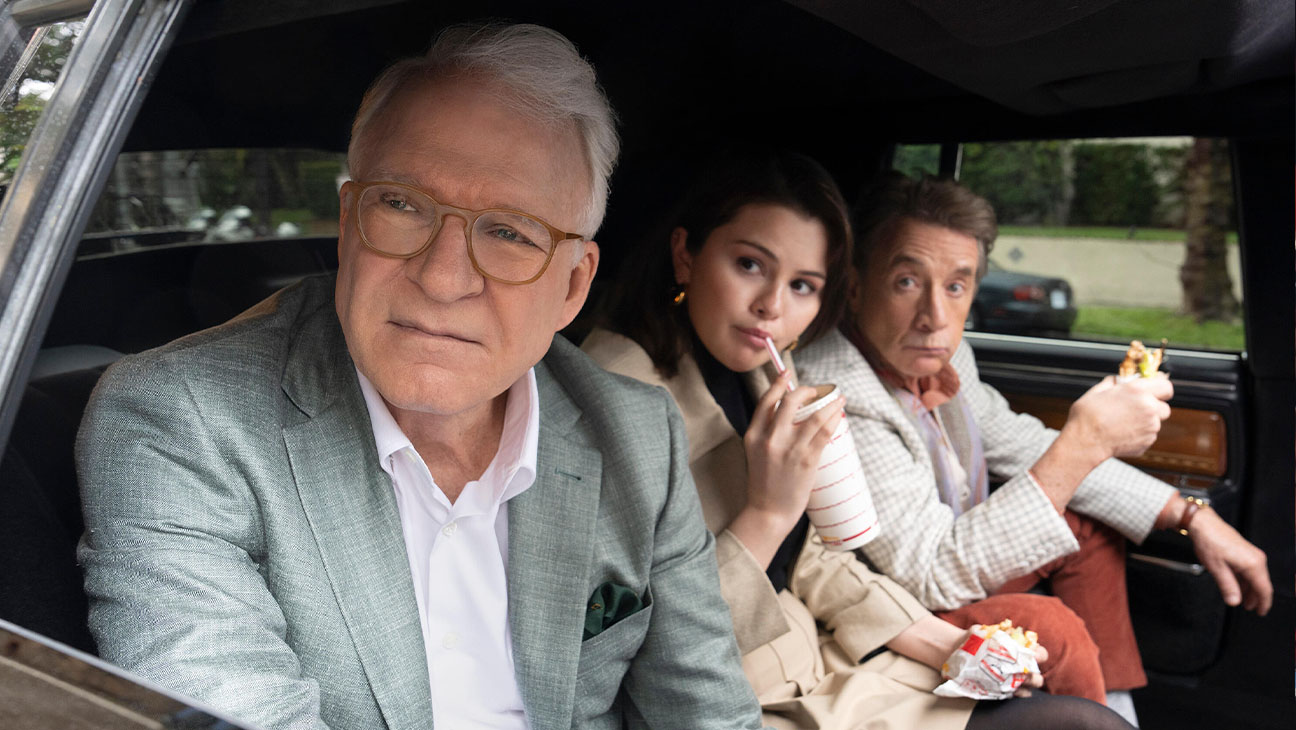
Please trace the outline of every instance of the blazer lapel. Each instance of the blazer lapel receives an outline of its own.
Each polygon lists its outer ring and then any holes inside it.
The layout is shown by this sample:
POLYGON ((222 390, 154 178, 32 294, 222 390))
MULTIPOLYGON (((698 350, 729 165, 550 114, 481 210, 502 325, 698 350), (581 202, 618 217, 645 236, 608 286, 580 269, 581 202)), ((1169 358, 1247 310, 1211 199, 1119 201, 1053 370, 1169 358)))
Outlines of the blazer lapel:
POLYGON ((718 403, 707 388, 704 378, 695 359, 688 354, 680 358, 678 376, 666 381, 659 381, 671 394, 680 410, 687 428, 690 447, 690 463, 732 438, 736 433, 718 403))
POLYGON ((542 363, 536 367, 541 414, 535 484, 508 502, 509 541, 508 552, 509 616, 517 680, 532 728, 542 730, 568 728, 571 724, 575 692, 575 676, 580 654, 583 623, 589 588, 588 574, 601 486, 601 453, 568 434, 581 413, 542 363))
POLYGON ((386 724, 391 730, 431 726, 432 711, 424 645, 398 512, 390 484, 377 460, 367 410, 332 308, 317 315, 297 338, 285 372, 284 390, 307 418, 282 430, 302 506, 318 546, 336 598, 386 724))

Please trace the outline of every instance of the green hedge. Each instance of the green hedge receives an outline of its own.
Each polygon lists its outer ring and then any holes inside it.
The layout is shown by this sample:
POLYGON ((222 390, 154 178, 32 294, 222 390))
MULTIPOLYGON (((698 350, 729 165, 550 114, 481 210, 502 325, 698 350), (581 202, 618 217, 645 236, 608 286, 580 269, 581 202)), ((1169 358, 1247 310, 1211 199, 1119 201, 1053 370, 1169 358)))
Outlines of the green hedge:
MULTIPOLYGON (((1013 225, 1044 225, 1142 227, 1183 224, 1174 214, 1182 191, 1183 149, 1130 143, 1073 142, 1064 140, 981 143, 964 144, 960 180, 992 203, 1001 223, 1013 225), (1068 191, 1071 195, 1070 205, 1065 204, 1068 191)), ((931 153, 915 150, 897 158, 897 166, 921 167, 931 153)))
POLYGON ((1074 164, 1073 182, 1075 193, 1068 223, 1074 225, 1120 226, 1152 226, 1163 192, 1156 180, 1152 157, 1148 145, 1132 144, 1077 144, 1072 149, 1074 164))
POLYGON ((1065 179, 1062 161, 1062 141, 1029 141, 998 143, 969 143, 964 145, 960 179, 971 189, 989 200, 1001 222, 1051 224, 1066 223, 1061 219, 1059 205, 1063 197, 1065 179))

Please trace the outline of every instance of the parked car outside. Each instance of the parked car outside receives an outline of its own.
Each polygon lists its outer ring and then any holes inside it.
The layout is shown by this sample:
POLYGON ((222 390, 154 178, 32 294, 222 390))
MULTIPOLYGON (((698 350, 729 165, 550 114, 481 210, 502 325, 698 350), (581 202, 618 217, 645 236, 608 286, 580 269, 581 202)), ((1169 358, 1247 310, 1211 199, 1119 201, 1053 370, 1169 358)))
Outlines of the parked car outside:
POLYGON ((967 330, 991 332, 1063 335, 1069 333, 1078 315, 1071 285, 1064 279, 1006 270, 989 258, 986 276, 978 283, 973 305, 965 324, 967 330))

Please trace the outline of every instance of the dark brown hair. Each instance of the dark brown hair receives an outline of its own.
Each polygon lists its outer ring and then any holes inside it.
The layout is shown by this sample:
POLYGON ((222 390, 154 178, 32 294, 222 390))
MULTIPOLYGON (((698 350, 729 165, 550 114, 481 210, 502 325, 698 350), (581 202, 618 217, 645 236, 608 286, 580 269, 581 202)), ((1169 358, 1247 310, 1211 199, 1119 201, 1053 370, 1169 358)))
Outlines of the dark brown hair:
POLYGON ((987 272, 987 259, 998 233, 996 215, 989 202, 954 180, 928 176, 915 180, 899 173, 891 172, 864 190, 856 210, 858 239, 854 250, 853 267, 862 274, 866 271, 873 252, 878 246, 884 244, 900 222, 906 219, 950 229, 976 239, 979 250, 977 276, 978 282, 987 272))
POLYGON ((691 350, 693 329, 685 307, 671 305, 672 296, 679 291, 675 281, 669 244, 670 232, 679 227, 687 230, 687 249, 696 255, 715 229, 732 221, 744 206, 755 204, 778 204, 821 223, 827 235, 826 272, 828 277, 820 293, 820 311, 801 336, 801 344, 807 344, 834 327, 844 309, 846 294, 846 266, 851 259, 852 235, 847 206, 832 176, 814 159, 788 151, 727 153, 705 167, 677 210, 659 231, 626 260, 603 325, 640 343, 664 378, 676 374, 680 358, 691 350))

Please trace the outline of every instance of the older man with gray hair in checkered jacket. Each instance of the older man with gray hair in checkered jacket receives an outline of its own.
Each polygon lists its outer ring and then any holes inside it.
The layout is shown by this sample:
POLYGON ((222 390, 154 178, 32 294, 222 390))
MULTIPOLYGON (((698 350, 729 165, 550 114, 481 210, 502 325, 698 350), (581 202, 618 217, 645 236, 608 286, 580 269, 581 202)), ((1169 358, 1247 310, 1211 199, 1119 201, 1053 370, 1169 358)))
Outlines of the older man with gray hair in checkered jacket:
POLYGON ((797 360, 803 382, 837 382, 847 397, 846 409, 884 529, 863 551, 873 564, 955 623, 998 621, 967 605, 987 596, 1028 590, 1041 578, 1050 578, 1053 592, 1085 620, 1099 648, 1107 690, 1125 690, 1146 684, 1125 601, 1124 538, 1140 543, 1152 529, 1184 528, 1227 602, 1266 614, 1273 598, 1264 555, 1208 507, 1181 498, 1175 489, 1113 458, 1140 454, 1154 442, 1174 390, 1167 377, 1156 377, 1120 384, 1105 378, 1074 403, 1060 433, 1028 415, 1014 413, 996 390, 980 381, 972 351, 960 336, 998 227, 990 204, 954 181, 892 176, 868 190, 860 207, 850 311, 840 330, 808 347, 797 360), (989 473, 1007 481, 992 494, 988 490, 989 473))

